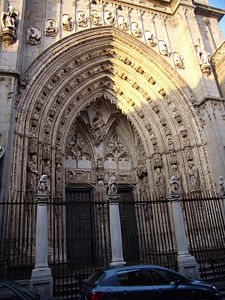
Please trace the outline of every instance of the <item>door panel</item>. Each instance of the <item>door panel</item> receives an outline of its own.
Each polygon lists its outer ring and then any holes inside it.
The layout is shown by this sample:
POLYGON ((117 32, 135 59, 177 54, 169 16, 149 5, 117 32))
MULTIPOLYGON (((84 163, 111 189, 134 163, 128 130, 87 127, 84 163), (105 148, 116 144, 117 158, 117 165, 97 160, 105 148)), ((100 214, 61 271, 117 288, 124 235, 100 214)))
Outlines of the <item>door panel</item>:
POLYGON ((75 188, 69 189, 66 192, 67 210, 66 208, 67 226, 66 230, 67 232, 67 255, 69 260, 74 263, 80 265, 90 264, 94 261, 95 253, 95 247, 94 243, 95 239, 94 234, 94 215, 92 201, 92 193, 91 189, 87 188, 75 188))
POLYGON ((139 244, 137 224, 135 212, 133 189, 129 187, 119 187, 118 193, 122 195, 122 203, 120 203, 120 211, 121 229, 122 233, 123 251, 124 259, 127 263, 138 262, 139 260, 139 244))

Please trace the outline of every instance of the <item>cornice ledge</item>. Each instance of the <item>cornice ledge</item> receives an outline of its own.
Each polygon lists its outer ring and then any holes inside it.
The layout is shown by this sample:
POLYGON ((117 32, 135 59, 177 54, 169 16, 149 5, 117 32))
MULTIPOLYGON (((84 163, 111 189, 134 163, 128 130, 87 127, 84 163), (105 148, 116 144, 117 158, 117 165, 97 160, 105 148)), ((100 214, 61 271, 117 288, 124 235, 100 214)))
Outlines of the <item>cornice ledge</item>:
POLYGON ((196 2, 198 1, 193 1, 195 6, 196 6, 195 10, 196 14, 200 14, 206 16, 211 16, 216 17, 220 22, 221 18, 225 15, 225 10, 223 9, 212 7, 212 6, 200 3, 196 2))
POLYGON ((211 101, 218 102, 224 102, 225 104, 225 98, 221 97, 205 97, 203 98, 199 101, 200 102, 194 104, 194 107, 200 107, 206 103, 211 101))

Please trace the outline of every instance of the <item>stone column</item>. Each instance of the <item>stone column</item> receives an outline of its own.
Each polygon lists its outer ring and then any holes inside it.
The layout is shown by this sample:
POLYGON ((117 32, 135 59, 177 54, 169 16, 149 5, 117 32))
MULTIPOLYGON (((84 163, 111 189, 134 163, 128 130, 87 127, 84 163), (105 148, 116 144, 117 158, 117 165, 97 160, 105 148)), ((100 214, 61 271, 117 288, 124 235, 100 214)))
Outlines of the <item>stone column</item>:
POLYGON ((175 176, 172 176, 170 181, 171 189, 171 193, 168 198, 171 202, 172 208, 172 214, 176 241, 178 257, 177 256, 178 264, 178 271, 182 274, 196 279, 200 278, 199 269, 198 265, 194 256, 190 255, 188 248, 183 217, 180 203, 179 182, 177 181, 175 176))
POLYGON ((125 264, 123 256, 122 236, 121 231, 121 227, 119 209, 119 202, 121 198, 121 195, 117 194, 118 190, 117 181, 116 183, 116 178, 114 175, 110 177, 108 185, 108 190, 107 194, 106 199, 109 203, 109 213, 110 229, 111 247, 112 255, 111 266, 120 266, 125 264))
POLYGON ((120 266, 125 264, 123 256, 122 236, 121 231, 121 227, 119 209, 119 200, 121 199, 121 195, 115 194, 117 195, 107 195, 106 199, 109 203, 109 208, 110 228, 111 247, 112 255, 111 266, 120 266))
POLYGON ((36 196, 37 202, 37 209, 36 232, 36 247, 35 262, 35 266, 32 272, 30 283, 30 291, 37 293, 42 296, 53 296, 53 280, 52 276, 51 271, 48 264, 48 218, 47 203, 49 198, 49 194, 47 192, 47 186, 46 175, 42 175, 38 185, 38 192, 36 196))

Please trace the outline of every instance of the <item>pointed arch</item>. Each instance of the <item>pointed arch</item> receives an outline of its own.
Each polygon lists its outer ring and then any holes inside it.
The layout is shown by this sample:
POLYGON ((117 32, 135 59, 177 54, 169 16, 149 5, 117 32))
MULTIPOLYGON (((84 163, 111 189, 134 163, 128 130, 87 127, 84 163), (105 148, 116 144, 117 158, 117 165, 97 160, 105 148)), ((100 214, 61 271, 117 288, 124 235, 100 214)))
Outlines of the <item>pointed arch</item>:
MULTIPOLYGON (((44 152, 48 149, 45 160, 50 160, 52 173, 52 189, 54 189, 56 174, 55 165, 62 166, 67 136, 75 119, 92 103, 101 96, 112 103, 129 119, 142 141, 146 155, 146 162, 149 172, 154 172, 155 168, 165 169, 165 175, 168 179, 171 175, 171 165, 180 164, 186 184, 183 189, 188 190, 188 176, 189 161, 194 161, 198 168, 201 179, 202 188, 213 189, 203 132, 192 102, 194 96, 186 83, 170 65, 158 54, 138 40, 116 28, 106 27, 89 29, 69 36, 50 47, 37 58, 24 75, 23 82, 26 86, 18 107, 16 128, 15 147, 15 157, 13 169, 13 185, 19 191, 26 192, 26 178, 28 162, 35 153, 36 157, 36 165, 39 175, 42 171, 42 161, 44 157, 44 152), (17 182, 18 174, 23 182, 17 182), (17 165, 20 160, 22 167, 17 165)), ((65 175, 61 169, 60 179, 65 175)), ((150 184, 154 184, 154 175, 152 180, 150 184)))

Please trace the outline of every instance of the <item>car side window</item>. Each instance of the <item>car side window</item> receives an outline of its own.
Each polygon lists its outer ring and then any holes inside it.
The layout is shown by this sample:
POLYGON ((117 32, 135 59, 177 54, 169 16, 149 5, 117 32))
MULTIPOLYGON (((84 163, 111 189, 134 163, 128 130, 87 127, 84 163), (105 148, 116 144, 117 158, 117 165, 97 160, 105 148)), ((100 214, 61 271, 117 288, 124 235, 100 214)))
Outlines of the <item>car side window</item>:
POLYGON ((175 283, 175 281, 179 280, 179 282, 183 282, 185 281, 184 278, 174 273, 166 271, 167 270, 157 269, 149 269, 148 271, 149 275, 151 278, 152 284, 156 285, 171 284, 175 283))
POLYGON ((138 286, 149 285, 149 283, 146 279, 142 270, 131 270, 133 271, 128 270, 121 271, 117 272, 117 277, 120 284, 124 286, 138 286))
POLYGON ((0 286, 0 300, 16 300, 20 299, 18 295, 12 290, 6 286, 0 286))
POLYGON ((150 269, 149 268, 148 273, 151 279, 151 284, 154 285, 159 285, 168 284, 171 282, 165 278, 158 272, 154 270, 150 269))

